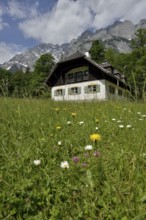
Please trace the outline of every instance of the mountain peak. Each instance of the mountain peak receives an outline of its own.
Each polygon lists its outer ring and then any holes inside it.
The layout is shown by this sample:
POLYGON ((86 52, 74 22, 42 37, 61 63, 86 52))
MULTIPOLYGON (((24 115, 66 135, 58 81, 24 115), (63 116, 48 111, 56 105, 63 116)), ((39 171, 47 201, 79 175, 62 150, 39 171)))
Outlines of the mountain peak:
POLYGON ((22 68, 24 70, 29 67, 31 71, 36 61, 42 54, 47 53, 51 53, 54 57, 56 61, 59 61, 62 57, 66 57, 66 56, 75 52, 78 50, 84 53, 90 50, 93 41, 101 39, 106 48, 111 47, 117 50, 117 51, 126 53, 131 51, 131 45, 130 41, 134 36, 134 34, 138 28, 146 28, 146 19, 141 19, 138 24, 134 25, 132 21, 128 20, 122 21, 116 21, 111 25, 105 28, 100 29, 94 32, 93 33, 90 29, 85 31, 79 36, 75 39, 74 39, 69 43, 65 43, 61 45, 54 44, 48 43, 42 43, 32 48, 27 49, 26 51, 20 54, 15 55, 10 61, 4 63, 4 64, 0 65, 1 67, 6 69, 10 69, 14 66, 13 70, 18 68, 18 69, 22 68))

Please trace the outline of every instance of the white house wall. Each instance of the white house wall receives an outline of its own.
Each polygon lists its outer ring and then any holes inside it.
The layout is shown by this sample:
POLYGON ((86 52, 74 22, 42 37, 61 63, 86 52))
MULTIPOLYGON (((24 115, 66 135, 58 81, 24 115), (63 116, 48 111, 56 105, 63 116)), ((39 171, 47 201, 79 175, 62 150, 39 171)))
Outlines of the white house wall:
POLYGON ((101 100, 116 100, 114 99, 123 100, 129 99, 129 97, 127 95, 128 90, 127 90, 116 85, 108 81, 104 80, 94 80, 96 81, 85 82, 70 84, 58 86, 53 87, 51 91, 51 95, 52 99, 56 101, 71 100, 94 100, 92 99, 101 100), (85 93, 85 87, 89 86, 90 85, 99 85, 100 89, 100 91, 92 93, 85 93), (75 87, 79 87, 80 89, 80 94, 69 94, 69 89, 73 88, 75 87), (55 92, 60 89, 65 91, 63 95, 55 95, 55 92), (109 86, 111 86, 115 88, 115 93, 113 94, 111 94, 109 90, 109 86), (118 95, 118 90, 119 88, 122 92, 122 95, 118 95))
POLYGON ((112 83, 108 81, 105 81, 105 99, 108 100, 118 100, 116 99, 121 100, 128 100, 130 95, 128 92, 129 91, 125 89, 120 87, 119 86, 112 83), (110 85, 115 88, 115 94, 111 94, 109 91, 109 87, 110 85), (118 95, 118 90, 121 90, 122 91, 122 95, 118 95))
POLYGON ((94 81, 78 83, 64 85, 58 86, 53 87, 51 91, 51 95, 52 99, 56 101, 69 100, 93 100, 91 99, 105 100, 106 98, 105 84, 105 80, 94 80, 94 81), (100 91, 96 93, 85 93, 85 87, 89 86, 90 85, 99 85, 100 87, 100 91), (69 95, 68 90, 74 87, 80 87, 81 91, 80 90, 80 94, 73 94, 69 95), (61 89, 65 90, 64 95, 55 95, 55 91, 61 89))

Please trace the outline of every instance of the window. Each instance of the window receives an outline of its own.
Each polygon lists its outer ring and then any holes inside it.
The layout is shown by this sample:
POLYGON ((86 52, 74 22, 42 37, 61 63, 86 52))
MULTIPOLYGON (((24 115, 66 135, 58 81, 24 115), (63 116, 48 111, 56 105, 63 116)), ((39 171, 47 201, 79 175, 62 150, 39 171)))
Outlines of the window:
POLYGON ((58 89, 54 91, 54 95, 57 96, 61 96, 65 95, 65 90, 63 89, 58 89))
POLYGON ((114 87, 110 85, 109 86, 109 93, 114 94, 115 94, 115 87, 114 87))
POLYGON ((67 76, 67 83, 71 83, 74 82, 74 74, 73 73, 69 73, 67 76))
POLYGON ((118 95, 121 96, 122 96, 122 90, 118 89, 118 95))
POLYGON ((81 87, 71 87, 73 88, 69 88, 68 93, 70 95, 74 95, 82 93, 81 92, 81 87))
POLYGON ((89 79, 89 71, 87 70, 87 66, 85 70, 85 66, 84 68, 80 67, 81 68, 76 68, 71 70, 71 72, 66 73, 65 78, 67 84, 69 83, 80 82, 85 81, 89 79))
POLYGON ((83 72, 83 79, 84 81, 89 79, 89 71, 87 70, 83 72))
POLYGON ((94 84, 96 85, 89 85, 85 87, 85 93, 95 93, 100 92, 100 85, 98 84, 94 84))
POLYGON ((96 90, 96 85, 89 85, 88 87, 88 91, 91 92, 96 92, 97 88, 96 90))
POLYGON ((83 72, 79 71, 81 72, 77 72, 76 75, 77 82, 78 80, 79 82, 83 80, 83 72))

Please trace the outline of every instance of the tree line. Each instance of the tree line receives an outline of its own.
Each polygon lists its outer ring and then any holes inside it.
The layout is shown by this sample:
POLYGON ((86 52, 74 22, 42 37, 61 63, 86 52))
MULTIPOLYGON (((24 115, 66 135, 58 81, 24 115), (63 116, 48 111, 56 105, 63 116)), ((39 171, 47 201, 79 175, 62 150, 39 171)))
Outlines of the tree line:
POLYGON ((105 49, 104 45, 99 41, 97 40, 92 43, 92 46, 90 50, 91 58, 98 63, 103 63, 101 62, 107 61, 116 69, 120 72, 124 74, 127 79, 127 82, 130 88, 130 91, 133 99, 138 100, 146 100, 146 29, 138 29, 135 34, 135 38, 131 40, 131 44, 132 50, 130 53, 120 53, 111 48, 107 49, 105 49))
POLYGON ((30 98, 37 97, 35 98, 42 97, 40 98, 50 97, 50 89, 45 85, 45 81, 48 75, 49 75, 55 64, 55 62, 54 57, 50 54, 43 54, 36 62, 34 66, 34 70, 32 72, 28 67, 24 73, 22 70, 18 70, 14 73, 11 72, 7 70, 0 68, 0 95, 7 96, 23 98, 26 97, 32 97, 30 98))
MULTIPOLYGON (((132 51, 129 53, 120 53, 110 48, 106 49, 101 41, 97 40, 93 41, 90 51, 91 58, 99 64, 105 61, 109 62, 111 65, 126 76, 127 80, 133 99, 138 100, 138 99, 142 100, 146 100, 146 29, 139 29, 135 34, 135 38, 131 42, 132 51)), ((43 54, 36 62, 34 66, 34 70, 30 71, 28 67, 25 72, 19 70, 14 73, 4 69, 0 68, 0 95, 6 96, 17 97, 39 97, 43 98, 46 97, 50 97, 50 89, 45 84, 45 80, 52 70, 55 64, 55 58, 50 54, 43 54)))

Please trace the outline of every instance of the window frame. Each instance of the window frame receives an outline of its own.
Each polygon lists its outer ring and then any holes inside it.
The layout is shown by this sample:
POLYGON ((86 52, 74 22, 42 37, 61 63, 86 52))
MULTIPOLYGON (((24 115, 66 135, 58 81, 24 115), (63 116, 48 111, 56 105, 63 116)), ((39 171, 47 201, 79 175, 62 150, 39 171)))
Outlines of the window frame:
POLYGON ((81 94, 81 87, 77 86, 73 87, 72 87, 68 89, 68 95, 77 95, 81 94))
POLYGON ((121 96, 123 95, 123 91, 120 89, 118 89, 118 95, 121 96))
POLYGON ((54 95, 57 96, 64 96, 65 94, 65 89, 55 89, 54 91, 54 95))
POLYGON ((109 93, 115 95, 116 91, 116 88, 114 86, 110 85, 109 86, 109 93))
POLYGON ((85 94, 86 93, 91 93, 89 94, 94 93, 92 94, 96 93, 99 93, 101 91, 100 84, 90 84, 84 87, 85 94))

